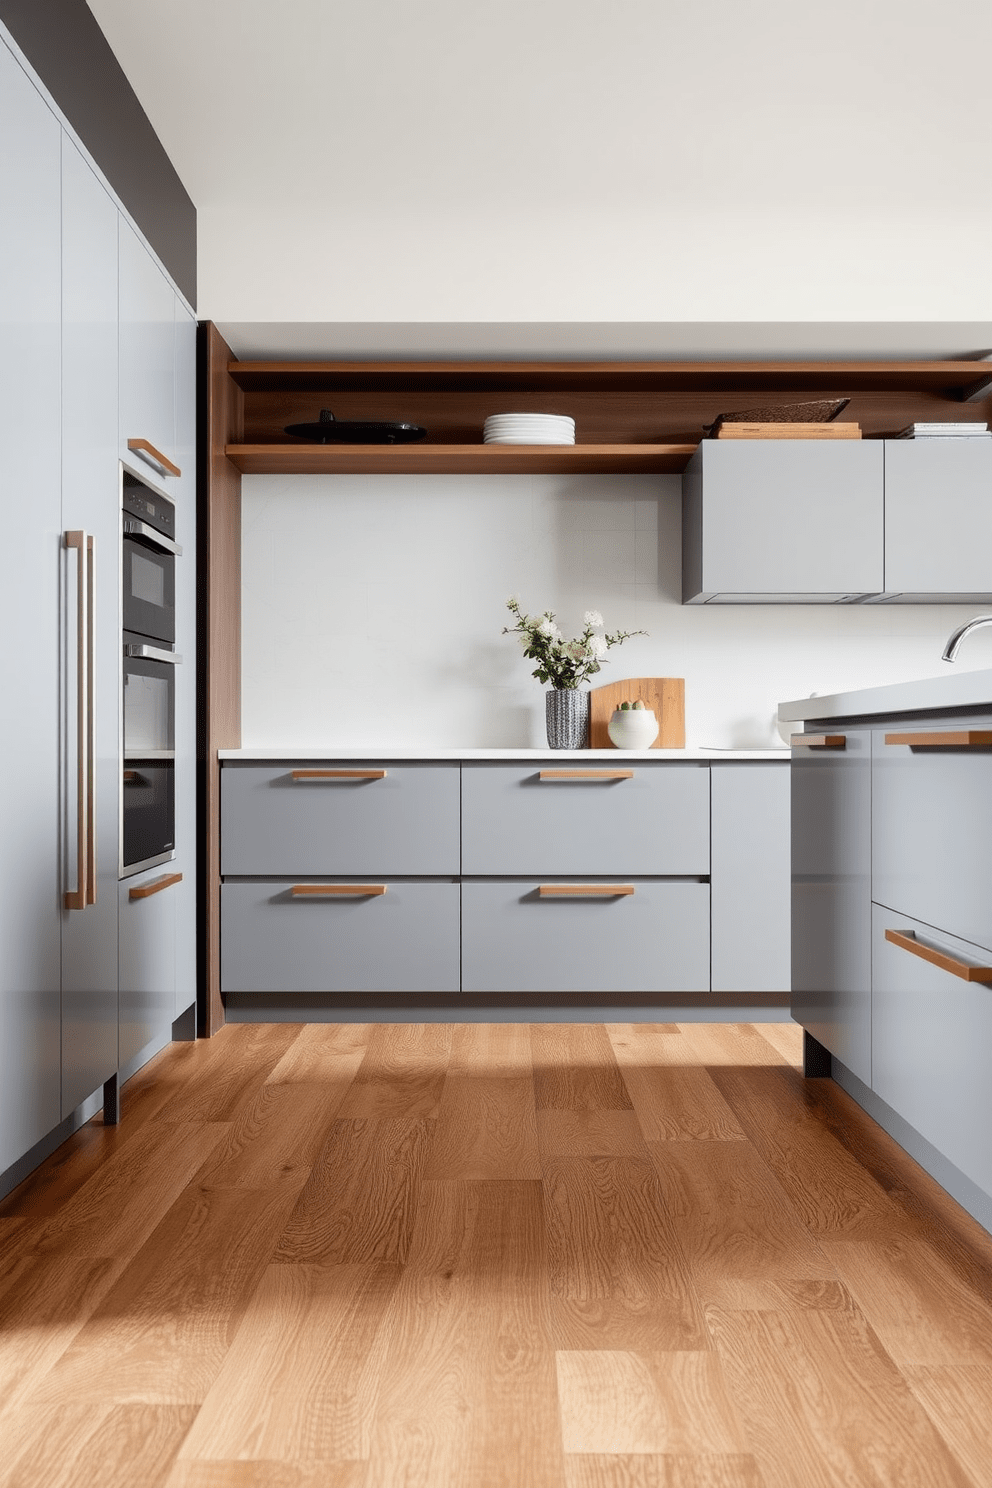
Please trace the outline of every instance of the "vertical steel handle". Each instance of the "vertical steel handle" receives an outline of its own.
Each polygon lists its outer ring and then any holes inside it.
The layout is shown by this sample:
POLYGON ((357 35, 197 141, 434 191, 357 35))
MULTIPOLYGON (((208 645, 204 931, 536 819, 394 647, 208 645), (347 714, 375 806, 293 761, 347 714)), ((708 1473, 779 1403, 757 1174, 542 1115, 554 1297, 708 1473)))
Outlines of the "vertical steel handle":
POLYGON ((64 533, 65 547, 78 550, 77 626, 77 889, 65 891, 64 901, 66 909, 84 909, 88 904, 89 844, 89 812, 91 796, 89 755, 90 737, 89 681, 90 677, 90 619, 92 611, 89 593, 91 539, 84 530, 71 530, 64 533))

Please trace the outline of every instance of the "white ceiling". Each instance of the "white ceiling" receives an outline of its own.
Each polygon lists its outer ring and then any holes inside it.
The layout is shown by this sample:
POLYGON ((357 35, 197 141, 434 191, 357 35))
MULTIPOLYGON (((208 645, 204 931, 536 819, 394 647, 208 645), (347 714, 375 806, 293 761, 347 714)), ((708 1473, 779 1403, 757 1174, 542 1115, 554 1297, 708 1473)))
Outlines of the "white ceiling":
POLYGON ((451 354, 600 354, 600 346, 635 355, 790 354, 902 354, 979 350, 992 344, 992 282, 983 262, 992 216, 983 181, 992 135, 987 85, 992 13, 988 0, 958 0, 950 13, 922 0, 832 0, 830 7, 768 0, 420 0, 88 0, 199 211, 201 313, 221 323, 241 353, 344 354, 376 339, 451 354))

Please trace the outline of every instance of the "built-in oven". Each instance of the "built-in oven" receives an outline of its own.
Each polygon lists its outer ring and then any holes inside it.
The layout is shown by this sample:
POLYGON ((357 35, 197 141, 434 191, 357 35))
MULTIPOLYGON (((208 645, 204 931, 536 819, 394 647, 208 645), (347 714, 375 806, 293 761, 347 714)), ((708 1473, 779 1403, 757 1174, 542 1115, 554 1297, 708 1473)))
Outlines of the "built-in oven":
POLYGON ((176 668, 183 660, 175 651, 175 564, 182 551, 175 541, 175 505, 169 498, 153 489, 122 465, 122 644, 120 877, 125 878, 175 857, 175 718, 176 668))
POLYGON ((181 551, 175 541, 175 505, 169 498, 153 489, 122 466, 122 583, 123 605, 122 624, 124 630, 170 646, 175 645, 175 564, 181 551))

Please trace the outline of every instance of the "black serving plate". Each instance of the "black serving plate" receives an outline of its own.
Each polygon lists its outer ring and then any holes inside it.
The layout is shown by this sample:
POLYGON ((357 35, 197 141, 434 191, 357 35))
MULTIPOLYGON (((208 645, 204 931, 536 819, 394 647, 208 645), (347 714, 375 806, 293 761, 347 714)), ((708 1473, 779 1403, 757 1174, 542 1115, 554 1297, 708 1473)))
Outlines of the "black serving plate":
POLYGON ((343 442, 369 444, 384 444, 416 442, 426 437, 426 430, 419 426, 404 422, 376 421, 340 421, 335 419, 331 410, 321 410, 319 422, 295 424, 284 428, 284 432, 292 436, 315 443, 343 442))

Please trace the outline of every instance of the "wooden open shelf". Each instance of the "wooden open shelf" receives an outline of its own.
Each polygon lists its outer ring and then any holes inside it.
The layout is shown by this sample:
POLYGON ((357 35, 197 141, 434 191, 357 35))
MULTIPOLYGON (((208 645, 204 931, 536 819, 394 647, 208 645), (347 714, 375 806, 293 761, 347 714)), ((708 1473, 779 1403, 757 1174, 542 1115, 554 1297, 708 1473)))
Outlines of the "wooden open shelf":
POLYGON ((538 446, 469 444, 347 445, 268 444, 227 445, 225 454, 241 474, 311 474, 400 473, 533 474, 681 473, 696 448, 696 444, 659 444, 538 446))

